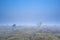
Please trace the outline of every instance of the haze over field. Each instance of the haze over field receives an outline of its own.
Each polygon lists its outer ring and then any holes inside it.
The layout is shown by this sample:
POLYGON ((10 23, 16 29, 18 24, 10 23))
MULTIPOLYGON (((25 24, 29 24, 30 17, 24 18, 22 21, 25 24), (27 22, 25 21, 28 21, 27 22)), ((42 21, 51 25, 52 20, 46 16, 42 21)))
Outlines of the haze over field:
POLYGON ((0 40, 60 40, 60 0, 0 0, 0 40))

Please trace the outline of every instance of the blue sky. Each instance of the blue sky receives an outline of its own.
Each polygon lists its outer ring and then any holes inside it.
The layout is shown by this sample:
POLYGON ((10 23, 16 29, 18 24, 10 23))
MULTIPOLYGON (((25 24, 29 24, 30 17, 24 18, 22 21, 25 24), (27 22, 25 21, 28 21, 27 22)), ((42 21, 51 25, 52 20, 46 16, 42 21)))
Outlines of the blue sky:
POLYGON ((60 0, 0 0, 0 7, 1 5, 0 10, 1 8, 0 15, 0 24, 15 24, 13 23, 20 24, 36 24, 40 22, 41 20, 42 23, 49 24, 60 24, 60 0))

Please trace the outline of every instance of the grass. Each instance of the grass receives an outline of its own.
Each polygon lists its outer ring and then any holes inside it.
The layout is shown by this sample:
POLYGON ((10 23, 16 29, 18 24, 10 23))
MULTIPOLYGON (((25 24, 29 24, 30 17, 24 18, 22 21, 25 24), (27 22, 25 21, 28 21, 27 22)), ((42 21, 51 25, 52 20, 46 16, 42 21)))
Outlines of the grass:
MULTIPOLYGON (((9 34, 9 33, 3 33, 3 34, 0 33, 0 40, 60 40, 60 34, 52 34, 52 33, 39 33, 39 32, 36 32, 37 27, 36 29, 33 29, 33 28, 32 29, 29 28, 29 29, 21 29, 21 30, 11 31, 14 32, 14 33, 9 34), (21 31, 21 34, 20 31, 21 31), (15 32, 16 32, 16 33, 15 32), (14 34, 15 33, 15 34, 14 34)), ((6 32, 8 32, 6 31, 6 32)), ((4 31, 5 32, 5 31, 4 31)))
POLYGON ((2 35, 0 36, 0 40, 58 40, 60 39, 56 36, 51 34, 46 34, 48 35, 40 33, 35 33, 34 35, 32 34, 26 33, 24 34, 16 34, 12 35, 6 34, 8 35, 2 35))

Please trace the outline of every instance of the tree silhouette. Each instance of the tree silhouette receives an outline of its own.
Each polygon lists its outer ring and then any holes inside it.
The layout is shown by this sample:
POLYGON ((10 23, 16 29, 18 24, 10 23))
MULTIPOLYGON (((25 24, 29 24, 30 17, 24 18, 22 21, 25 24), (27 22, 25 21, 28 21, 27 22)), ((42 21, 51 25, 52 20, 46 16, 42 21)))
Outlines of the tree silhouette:
POLYGON ((41 27, 42 23, 43 22, 39 22, 37 25, 39 26, 37 27, 41 27))
POLYGON ((14 27, 16 27, 16 24, 11 25, 14 27))
POLYGON ((13 24, 12 26, 12 30, 15 31, 16 29, 16 24, 13 24))

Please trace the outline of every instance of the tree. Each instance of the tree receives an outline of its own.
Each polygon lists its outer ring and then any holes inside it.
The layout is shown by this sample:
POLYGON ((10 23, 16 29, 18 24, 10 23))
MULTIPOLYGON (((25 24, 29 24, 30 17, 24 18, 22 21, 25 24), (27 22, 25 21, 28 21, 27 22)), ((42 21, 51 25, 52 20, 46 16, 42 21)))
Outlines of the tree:
POLYGON ((16 24, 14 24, 13 23, 12 28, 13 31, 16 30, 16 24))
POLYGON ((16 24, 11 25, 14 27, 16 27, 16 24))
POLYGON ((37 27, 41 27, 42 23, 43 22, 39 22, 37 25, 39 26, 37 27))

